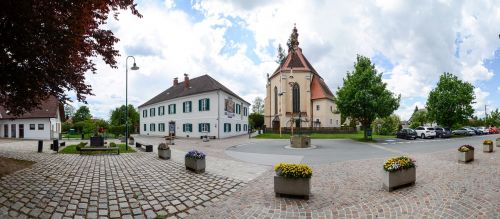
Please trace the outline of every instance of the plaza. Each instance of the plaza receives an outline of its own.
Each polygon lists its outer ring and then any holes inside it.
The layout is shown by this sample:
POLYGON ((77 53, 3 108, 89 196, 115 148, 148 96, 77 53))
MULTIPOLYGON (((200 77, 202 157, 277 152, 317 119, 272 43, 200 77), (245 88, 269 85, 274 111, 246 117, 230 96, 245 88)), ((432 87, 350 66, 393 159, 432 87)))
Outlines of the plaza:
MULTIPOLYGON (((495 135, 409 142, 402 140, 384 140, 374 143, 365 143, 348 140, 312 140, 317 149, 286 149, 286 140, 274 140, 250 139, 246 136, 203 142, 199 140, 178 139, 172 147, 172 160, 159 160, 156 151, 149 153, 139 150, 135 153, 116 155, 80 155, 56 154, 46 150, 37 154, 35 141, 0 140, 0 156, 35 161, 34 166, 10 174, 0 179, 0 218, 153 218, 160 217, 185 218, 413 218, 498 218, 500 214, 500 172, 497 168, 500 164, 500 154, 496 151, 492 153, 483 153, 477 148, 475 162, 464 164, 456 161, 456 147, 465 143, 477 146, 485 139, 499 137, 495 135), (308 163, 313 168, 312 193, 309 200, 274 196, 272 179, 275 174, 271 165, 278 161, 301 162, 308 163), (399 154, 408 154, 417 160, 417 180, 414 186, 389 192, 381 188, 381 172, 384 159, 399 154), (183 163, 184 152, 195 148, 207 153, 207 171, 202 174, 195 174, 185 170, 183 163)), ((163 139, 156 137, 138 137, 137 141, 157 145, 163 139)))

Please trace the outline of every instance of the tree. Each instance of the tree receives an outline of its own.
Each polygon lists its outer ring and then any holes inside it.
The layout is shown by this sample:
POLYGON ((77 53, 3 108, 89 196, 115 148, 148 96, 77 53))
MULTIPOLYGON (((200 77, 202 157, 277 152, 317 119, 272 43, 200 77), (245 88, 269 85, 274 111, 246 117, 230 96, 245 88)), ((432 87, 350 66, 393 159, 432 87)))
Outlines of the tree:
POLYGON ((263 114, 264 108, 263 101, 260 97, 256 97, 253 104, 252 105, 252 112, 259 114, 263 114))
POLYGON ((75 109, 72 105, 68 104, 67 103, 64 107, 64 111, 65 117, 66 120, 73 117, 75 113, 75 109))
POLYGON ((491 126, 491 125, 496 126, 500 126, 500 112, 498 108, 493 111, 491 111, 489 115, 485 120, 486 125, 491 126))
POLYGON ((284 50, 281 45, 280 43, 277 50, 278 53, 276 63, 279 63, 277 64, 282 65, 286 59, 286 55, 284 50))
POLYGON ((75 113, 73 117, 73 123, 75 124, 79 122, 88 120, 92 118, 92 116, 88 107, 86 106, 82 106, 78 108, 78 109, 75 113))
MULTIPOLYGON (((126 126, 126 109, 125 105, 121 105, 123 106, 118 107, 111 111, 110 126, 110 132, 116 135, 123 134, 125 134, 126 126)), ((133 105, 129 104, 128 109, 128 118, 129 130, 132 134, 133 133, 135 129, 133 128, 139 126, 139 120, 140 116, 138 111, 135 109, 133 105)))
POLYGON ((105 29, 108 17, 111 12, 116 20, 119 12, 128 9, 136 16, 143 17, 136 9, 135 0, 96 0, 92 1, 82 0, 61 1, 57 0, 2 0, 0 4, 0 52, 0 70, 2 77, 0 81, 0 104, 14 115, 20 115, 36 108, 46 99, 50 96, 54 96, 63 101, 67 101, 66 91, 71 90, 75 91, 78 100, 85 102, 85 95, 92 95, 90 85, 85 84, 85 73, 89 71, 96 74, 95 57, 100 56, 104 62, 113 68, 117 67, 115 58, 120 52, 113 47, 118 40, 111 30, 105 29))
POLYGON ((375 129, 377 134, 382 135, 395 135, 396 133, 399 129, 400 123, 400 119, 397 115, 393 114, 385 118, 380 119, 376 119, 373 123, 373 129, 375 129))
POLYGON ((249 123, 252 128, 257 128, 261 129, 263 127, 264 123, 264 116, 262 114, 256 113, 254 112, 249 115, 249 123))
POLYGON ((420 110, 416 109, 418 110, 412 114, 410 126, 411 128, 415 128, 419 126, 424 126, 424 124, 430 121, 431 121, 428 116, 427 110, 424 109, 420 110))
POLYGON ((399 107, 400 95, 396 97, 386 88, 386 84, 382 82, 382 73, 378 74, 374 66, 371 62, 369 58, 359 55, 357 57, 357 61, 354 65, 354 71, 347 73, 346 78, 343 79, 343 87, 338 88, 336 101, 339 111, 346 116, 354 119, 358 121, 362 124, 364 131, 364 138, 368 139, 367 132, 375 118, 383 118, 390 115, 399 107))
POLYGON ((427 107, 429 118, 441 125, 447 127, 453 127, 454 124, 464 124, 468 119, 472 117, 474 110, 472 106, 475 98, 474 90, 474 86, 467 82, 464 82, 460 80, 453 74, 445 72, 445 73, 441 75, 437 87, 430 92, 427 102, 427 107))

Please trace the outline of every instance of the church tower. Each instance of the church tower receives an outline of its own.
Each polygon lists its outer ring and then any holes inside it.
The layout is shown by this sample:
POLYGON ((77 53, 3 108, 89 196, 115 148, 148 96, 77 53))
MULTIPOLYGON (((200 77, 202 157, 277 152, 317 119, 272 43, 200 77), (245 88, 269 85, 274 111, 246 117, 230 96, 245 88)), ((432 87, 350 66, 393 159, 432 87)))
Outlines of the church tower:
POLYGON ((287 43, 288 47, 288 54, 275 71, 268 78, 266 86, 266 97, 264 100, 264 121, 267 128, 272 128, 277 130, 281 127, 340 127, 340 116, 337 112, 333 94, 322 78, 303 54, 302 50, 299 46, 298 35, 298 29, 294 26, 293 30, 287 43))

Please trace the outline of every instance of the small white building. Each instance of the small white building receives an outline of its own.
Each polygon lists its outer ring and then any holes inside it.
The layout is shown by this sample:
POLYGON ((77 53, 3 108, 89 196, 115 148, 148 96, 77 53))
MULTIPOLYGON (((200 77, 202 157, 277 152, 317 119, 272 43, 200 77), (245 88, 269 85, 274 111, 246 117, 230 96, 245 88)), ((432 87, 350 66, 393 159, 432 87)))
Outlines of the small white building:
POLYGON ((208 75, 205 75, 191 79, 185 74, 184 80, 181 84, 176 77, 171 87, 139 106, 140 120, 140 135, 167 136, 170 134, 180 137, 192 137, 199 138, 203 136, 208 136, 214 138, 225 138, 240 135, 247 134, 249 128, 248 123, 249 107, 249 103, 208 75))
POLYGON ((58 139, 61 135, 61 120, 64 116, 64 106, 55 97, 51 97, 43 102, 40 109, 36 109, 30 112, 24 114, 18 117, 11 116, 7 110, 0 106, 0 137, 3 138, 29 139, 44 140, 58 139))

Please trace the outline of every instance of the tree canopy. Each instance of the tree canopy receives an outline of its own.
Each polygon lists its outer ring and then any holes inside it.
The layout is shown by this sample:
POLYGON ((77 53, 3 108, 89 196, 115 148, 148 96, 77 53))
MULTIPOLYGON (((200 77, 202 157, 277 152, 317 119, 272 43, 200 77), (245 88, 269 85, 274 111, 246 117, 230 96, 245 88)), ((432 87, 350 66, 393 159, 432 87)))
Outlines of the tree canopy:
POLYGON ((264 108, 263 101, 260 97, 256 97, 252 105, 252 112, 259 114, 263 114, 264 108))
POLYGON ((419 126, 423 126, 426 123, 431 121, 429 118, 427 111, 428 110, 423 109, 419 110, 418 109, 417 107, 416 110, 413 114, 411 118, 410 128, 415 128, 419 126))
POLYGON ((264 116, 262 114, 254 113, 256 112, 249 114, 249 125, 253 128, 262 128, 264 124, 264 116))
POLYGON ((0 83, 0 104, 7 109, 14 115, 20 115, 37 107, 47 98, 52 95, 63 101, 69 100, 65 92, 71 90, 75 92, 78 100, 85 102, 85 95, 92 95, 90 85, 85 84, 85 73, 89 71, 93 73, 98 72, 93 59, 98 56, 102 57, 103 61, 111 67, 116 68, 116 62, 115 57, 119 55, 118 51, 113 46, 120 40, 115 37, 111 30, 105 29, 107 20, 111 12, 116 20, 120 10, 130 9, 132 13, 139 17, 143 17, 137 10, 134 0, 95 0, 91 1, 83 0, 62 1, 58 0, 1 0, 0 5, 0 56, 0 72, 2 76, 0 83))
POLYGON ((459 80, 455 75, 446 72, 441 75, 436 88, 433 89, 429 94, 427 105, 428 114, 429 118, 441 125, 447 127, 453 127, 454 124, 464 124, 468 119, 472 117, 474 110, 472 106, 475 98, 474 90, 474 86, 470 83, 459 80))
MULTIPOLYGON (((125 105, 121 105, 123 106, 118 107, 111 111, 110 124, 110 132, 116 135, 123 134, 125 134, 126 126, 126 109, 125 105)), ((135 130, 134 127, 138 127, 139 125, 139 120, 140 116, 139 112, 135 109, 133 105, 129 104, 128 107, 128 116, 129 132, 132 132, 131 133, 135 130)))
POLYGON ((400 119, 397 115, 393 114, 389 116, 381 119, 377 119, 372 123, 373 128, 377 134, 382 135, 394 135, 399 131, 400 125, 400 119))
POLYGON ((371 62, 369 58, 359 55, 358 54, 356 63, 354 65, 354 71, 348 72, 346 76, 343 80, 343 86, 338 89, 336 103, 341 114, 348 117, 353 118, 361 123, 365 130, 365 139, 368 139, 367 130, 376 118, 384 118, 391 115, 399 106, 400 96, 396 96, 386 88, 386 84, 382 80, 382 73, 379 74, 371 62))
POLYGON ((82 106, 78 108, 78 109, 74 114, 73 118, 72 119, 74 124, 78 123, 83 121, 92 119, 92 116, 88 107, 86 106, 82 106))

